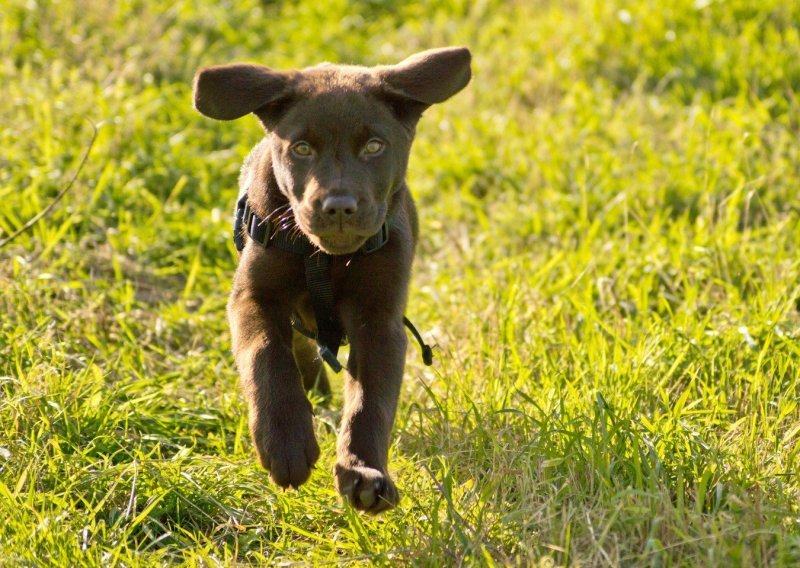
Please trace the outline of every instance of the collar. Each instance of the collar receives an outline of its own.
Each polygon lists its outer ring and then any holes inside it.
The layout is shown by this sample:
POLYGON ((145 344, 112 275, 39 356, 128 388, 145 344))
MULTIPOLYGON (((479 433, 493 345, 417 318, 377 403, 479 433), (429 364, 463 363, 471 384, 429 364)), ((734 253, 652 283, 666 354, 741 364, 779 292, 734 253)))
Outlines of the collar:
MULTIPOLYGON (((245 233, 253 240, 265 248, 273 246, 301 256, 306 257, 319 250, 304 234, 294 231, 276 230, 272 222, 257 215, 247 200, 247 193, 238 200, 235 214, 234 231, 234 240, 237 250, 241 252, 245 246, 245 233)), ((388 220, 386 221, 378 232, 370 237, 358 251, 363 254, 370 254, 380 249, 388 242, 389 234, 388 220)))

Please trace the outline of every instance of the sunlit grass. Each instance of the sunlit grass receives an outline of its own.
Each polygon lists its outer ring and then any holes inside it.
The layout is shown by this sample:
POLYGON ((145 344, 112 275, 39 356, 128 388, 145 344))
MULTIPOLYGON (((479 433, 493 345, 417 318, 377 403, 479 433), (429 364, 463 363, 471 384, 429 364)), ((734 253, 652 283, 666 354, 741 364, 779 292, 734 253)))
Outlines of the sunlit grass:
POLYGON ((800 560, 800 254, 800 121, 800 10, 793 2, 462 2, 451 0, 421 4, 375 1, 173 3, 12 2, 0 13, 0 240, 52 201, 74 173, 97 124, 99 135, 79 180, 50 216, 0 252, 0 565, 231 565, 235 563, 346 563, 629 565, 793 565, 800 560), (474 53, 474 80, 467 90, 422 118, 408 178, 420 208, 422 233, 408 314, 438 349, 431 369, 410 349, 390 465, 404 497, 398 509, 376 518, 358 515, 338 502, 331 475, 340 395, 328 407, 314 399, 322 458, 310 482, 298 491, 281 491, 256 467, 237 384, 223 308, 236 260, 229 229, 239 164, 261 133, 255 120, 212 123, 190 109, 191 76, 198 66, 246 59, 284 68, 321 62, 392 63, 421 48, 468 44, 474 53))

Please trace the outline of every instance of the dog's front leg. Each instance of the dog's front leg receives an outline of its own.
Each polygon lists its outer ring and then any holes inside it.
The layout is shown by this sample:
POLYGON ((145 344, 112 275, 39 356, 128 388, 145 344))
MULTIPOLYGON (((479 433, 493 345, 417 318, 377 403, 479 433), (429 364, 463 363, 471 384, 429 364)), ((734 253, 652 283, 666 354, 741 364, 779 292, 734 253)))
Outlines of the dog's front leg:
POLYGON ((229 302, 228 315, 231 328, 233 348, 240 375, 241 385, 249 407, 249 423, 251 435, 261 463, 270 473, 273 480, 282 487, 297 487, 307 480, 319 455, 319 448, 314 435, 312 420, 312 408, 305 394, 301 378, 292 354, 292 333, 289 316, 289 308, 287 303, 255 298, 246 292, 235 290, 229 302))
POLYGON ((351 351, 348 363, 350 373, 345 380, 345 403, 337 450, 336 479, 340 494, 355 507, 372 513, 376 513, 392 507, 398 502, 399 494, 387 471, 391 430, 394 420, 403 373, 407 341, 402 322, 402 314, 383 317, 372 316, 348 331, 351 343, 351 351))

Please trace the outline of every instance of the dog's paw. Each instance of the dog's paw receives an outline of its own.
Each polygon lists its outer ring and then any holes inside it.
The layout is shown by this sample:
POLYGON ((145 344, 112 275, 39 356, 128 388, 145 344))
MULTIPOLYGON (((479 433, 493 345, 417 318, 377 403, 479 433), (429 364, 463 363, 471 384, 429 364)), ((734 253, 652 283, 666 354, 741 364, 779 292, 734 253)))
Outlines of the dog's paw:
POLYGON ((379 513, 396 506, 399 500, 399 493, 394 483, 388 475, 376 469, 356 466, 351 467, 338 464, 335 467, 335 472, 337 487, 344 500, 357 509, 373 514, 379 513))
POLYGON ((276 484, 282 487, 298 487, 308 479, 320 453, 318 445, 314 435, 311 408, 307 400, 304 399, 295 404, 285 404, 278 411, 266 416, 259 417, 252 429, 254 443, 261 465, 270 472, 270 476, 276 484))

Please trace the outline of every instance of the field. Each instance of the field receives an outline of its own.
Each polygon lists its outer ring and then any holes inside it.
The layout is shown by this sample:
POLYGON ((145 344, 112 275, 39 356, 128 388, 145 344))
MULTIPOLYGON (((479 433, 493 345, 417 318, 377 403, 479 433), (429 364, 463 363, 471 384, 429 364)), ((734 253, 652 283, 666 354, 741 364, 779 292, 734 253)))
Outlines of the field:
POLYGON ((0 566, 108 566, 276 564, 360 564, 598 566, 792 566, 800 562, 800 5, 785 1, 439 0, 418 4, 390 0, 194 1, 6 0, 0 14, 0 242, 69 189, 44 218, 0 249, 0 566), (339 502, 331 479, 342 377, 336 377, 332 404, 313 398, 322 457, 310 482, 297 491, 279 491, 255 462, 223 312, 237 256, 229 232, 239 164, 263 133, 252 116, 229 124, 207 120, 191 109, 191 77, 201 65, 249 60, 284 69, 328 61, 367 64, 394 63, 421 48, 466 44, 473 50, 473 83, 449 102, 429 110, 420 124, 408 176, 423 227, 407 314, 437 348, 434 367, 425 367, 411 343, 389 465, 403 495, 400 507, 379 517, 361 516, 339 502))

